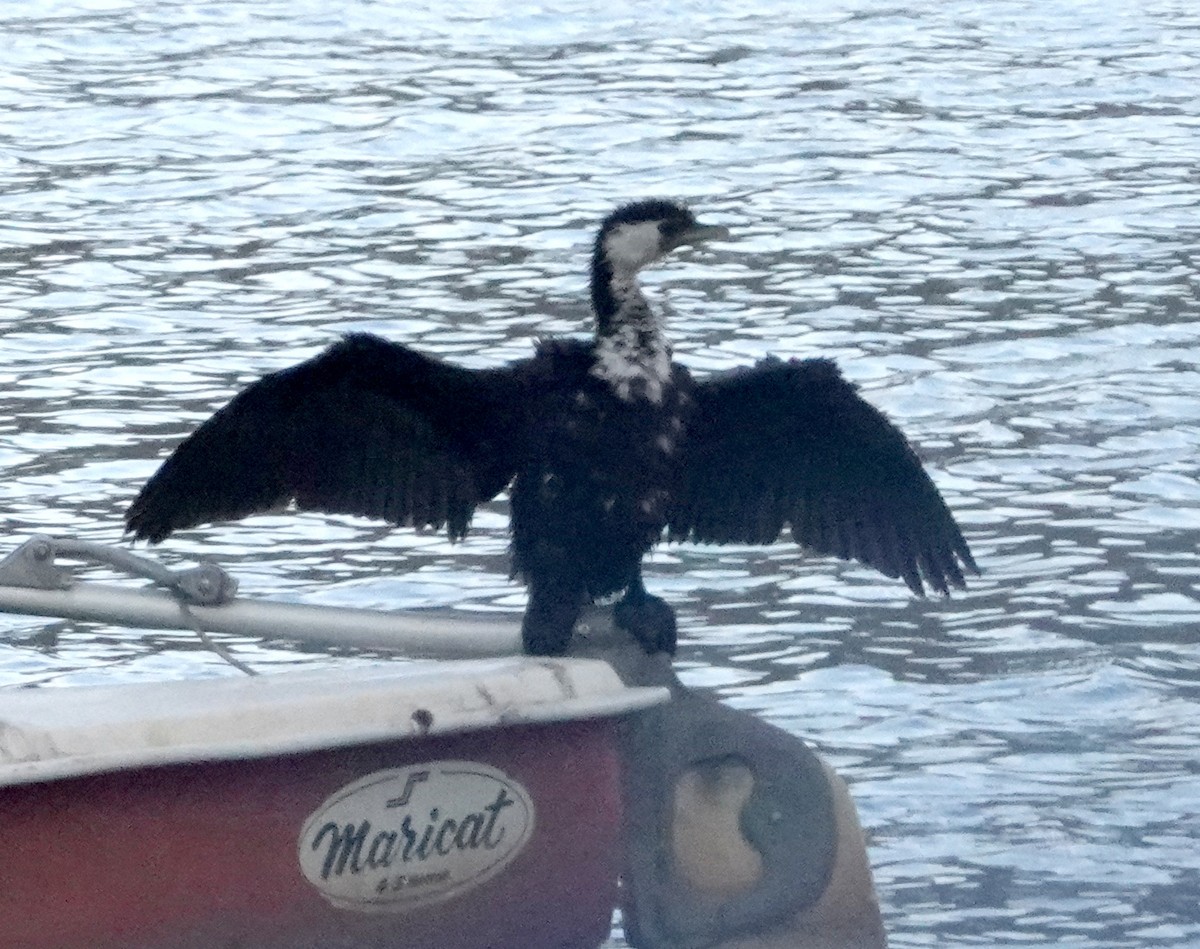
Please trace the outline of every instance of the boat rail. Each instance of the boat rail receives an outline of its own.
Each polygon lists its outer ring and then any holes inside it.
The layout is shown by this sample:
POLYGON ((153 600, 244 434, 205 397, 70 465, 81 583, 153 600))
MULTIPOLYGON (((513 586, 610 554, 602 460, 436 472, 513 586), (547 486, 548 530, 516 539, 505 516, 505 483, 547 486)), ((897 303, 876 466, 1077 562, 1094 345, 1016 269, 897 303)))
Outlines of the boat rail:
POLYGON ((400 653, 416 658, 470 658, 521 654, 519 618, 516 614, 478 614, 449 610, 388 611, 235 597, 237 582, 218 566, 209 562, 184 571, 173 571, 155 561, 120 549, 91 542, 35 535, 0 562, 0 612, 117 624, 136 628, 193 630, 290 641, 316 646, 326 645, 400 653), (77 579, 62 559, 98 563, 152 581, 157 588, 139 588, 77 579))

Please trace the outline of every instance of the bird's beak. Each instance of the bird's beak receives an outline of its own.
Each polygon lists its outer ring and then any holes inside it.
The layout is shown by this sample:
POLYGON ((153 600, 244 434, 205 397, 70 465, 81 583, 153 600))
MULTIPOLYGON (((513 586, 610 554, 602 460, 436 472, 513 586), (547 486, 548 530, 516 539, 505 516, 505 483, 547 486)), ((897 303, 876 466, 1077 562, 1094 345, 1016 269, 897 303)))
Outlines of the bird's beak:
POLYGON ((683 245, 695 245, 714 240, 725 240, 730 238, 730 232, 728 228, 718 225, 696 225, 675 236, 671 249, 683 245))

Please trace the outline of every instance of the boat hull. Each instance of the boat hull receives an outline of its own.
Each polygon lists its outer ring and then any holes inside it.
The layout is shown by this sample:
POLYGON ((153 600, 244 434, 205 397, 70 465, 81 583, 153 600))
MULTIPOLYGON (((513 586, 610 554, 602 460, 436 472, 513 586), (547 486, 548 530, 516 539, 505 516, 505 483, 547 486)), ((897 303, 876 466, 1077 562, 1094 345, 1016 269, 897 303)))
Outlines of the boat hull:
POLYGON ((4 846, 0 851, 0 919, 4 919, 5 945, 18 949, 400 949, 408 947, 596 947, 608 937, 621 851, 620 777, 611 719, 592 719, 394 741, 247 760, 186 763, 133 769, 0 788, 4 846), (383 785, 385 798, 415 773, 431 775, 415 786, 424 796, 409 803, 407 825, 370 801, 370 788, 383 785), (503 866, 450 881, 453 858, 493 845, 503 866), (474 765, 476 803, 462 801, 463 789, 436 783, 440 763, 474 765), (524 806, 532 820, 508 820, 524 806), (411 886, 418 890, 410 899, 394 899, 411 886))

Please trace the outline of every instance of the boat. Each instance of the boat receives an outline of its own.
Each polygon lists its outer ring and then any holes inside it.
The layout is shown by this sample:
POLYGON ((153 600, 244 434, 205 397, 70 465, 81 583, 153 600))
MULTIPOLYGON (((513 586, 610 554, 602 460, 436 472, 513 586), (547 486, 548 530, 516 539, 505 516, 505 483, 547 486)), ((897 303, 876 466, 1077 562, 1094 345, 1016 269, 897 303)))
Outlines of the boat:
POLYGON ((520 656, 518 620, 395 613, 238 599, 231 579, 206 567, 183 578, 156 564, 140 565, 165 591, 75 580, 61 558, 90 555, 124 567, 143 558, 95 545, 37 537, 0 562, 0 611, 347 644, 417 657, 339 669, 102 686, 0 690, 0 931, 10 949, 595 949, 610 938, 614 907, 623 908, 626 936, 634 946, 881 946, 883 933, 859 828, 843 784, 799 739, 680 684, 667 657, 648 656, 614 627, 604 609, 589 614, 577 654, 555 659, 520 656))

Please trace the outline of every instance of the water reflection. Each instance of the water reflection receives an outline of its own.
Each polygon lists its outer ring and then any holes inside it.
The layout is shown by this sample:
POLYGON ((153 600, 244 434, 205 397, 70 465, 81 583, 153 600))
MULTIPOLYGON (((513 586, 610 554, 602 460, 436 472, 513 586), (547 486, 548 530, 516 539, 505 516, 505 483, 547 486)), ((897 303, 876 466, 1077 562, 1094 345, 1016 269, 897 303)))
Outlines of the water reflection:
MULTIPOLYGON (((13 536, 41 529, 115 543, 124 506, 164 452, 248 380, 314 353, 340 332, 366 328, 481 366, 525 355, 536 335, 584 330, 583 269, 593 222, 618 199, 661 192, 684 197, 737 232, 737 242, 673 264, 655 278, 682 360, 702 373, 771 354, 830 354, 915 440, 965 527, 986 575, 949 601, 918 601, 868 570, 802 559, 794 549, 670 547, 650 559, 649 583, 681 607, 687 674, 811 738, 850 777, 867 826, 895 944, 1177 945, 1199 939, 1196 780, 1200 568, 1196 558, 1198 403, 1195 133, 1200 13, 1168 0, 1126 8, 1002 0, 905 9, 873 0, 838 0, 815 9, 787 4, 592 5, 561 0, 533 11, 467 2, 448 14, 433 5, 68 1, 5 12, 0 173, 0 509, 13 536)), ((321 602, 520 610, 523 594, 505 578, 506 516, 502 503, 483 510, 462 546, 345 518, 265 517, 173 538, 166 559, 213 555, 236 571, 247 593, 321 602)), ((227 671, 186 637, 13 618, 0 620, 0 676, 6 685, 220 674, 227 671)), ((354 661, 245 641, 238 655, 265 666, 354 661)))

